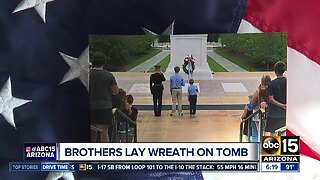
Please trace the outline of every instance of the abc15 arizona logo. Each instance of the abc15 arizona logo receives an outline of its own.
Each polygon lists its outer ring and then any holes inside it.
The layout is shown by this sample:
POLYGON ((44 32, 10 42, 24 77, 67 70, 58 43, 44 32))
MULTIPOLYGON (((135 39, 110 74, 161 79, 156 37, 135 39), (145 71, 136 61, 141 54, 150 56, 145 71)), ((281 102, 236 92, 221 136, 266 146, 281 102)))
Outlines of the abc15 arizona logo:
POLYGON ((262 155, 300 155, 300 137, 298 136, 263 136, 262 139, 261 145, 262 147, 262 152, 261 150, 262 155))

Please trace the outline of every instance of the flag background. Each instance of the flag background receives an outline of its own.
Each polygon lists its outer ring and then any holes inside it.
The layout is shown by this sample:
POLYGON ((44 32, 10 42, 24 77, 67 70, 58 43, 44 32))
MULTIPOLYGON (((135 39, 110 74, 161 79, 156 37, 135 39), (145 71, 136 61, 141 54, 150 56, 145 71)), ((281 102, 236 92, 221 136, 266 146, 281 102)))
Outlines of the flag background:
MULTIPOLYGON (((319 17, 320 13, 316 8, 320 5, 320 1, 308 1, 307 3, 296 0, 288 2, 283 0, 279 1, 267 1, 250 0, 246 9, 243 21, 249 26, 263 32, 287 32, 288 41, 288 70, 287 74, 288 78, 287 92, 288 96, 287 117, 287 131, 288 135, 300 135, 302 140, 301 147, 301 153, 314 158, 320 161, 320 134, 318 130, 320 113, 320 94, 318 93, 320 89, 319 77, 320 73, 320 59, 318 43, 320 39, 318 30, 320 26, 316 17, 319 17)), ((253 32, 243 27, 239 29, 242 32, 253 32)))
MULTIPOLYGON (((319 161, 320 134, 318 129, 320 113, 320 87, 319 78, 320 74, 319 41, 318 29, 320 25, 318 22, 320 1, 314 0, 305 1, 293 0, 289 1, 281 0, 272 0, 266 1, 250 0, 243 16, 247 0, 232 0, 228 1, 214 0, 191 1, 175 0, 150 1, 146 0, 105 1, 101 0, 54 1, 47 4, 46 23, 41 20, 34 8, 11 14, 21 0, 1 0, 0 13, 0 84, 1 88, 10 75, 12 84, 12 93, 14 97, 33 100, 33 102, 24 105, 14 110, 16 130, 0 115, 0 177, 4 179, 45 179, 48 173, 8 173, 8 161, 21 161, 23 157, 23 142, 85 142, 89 140, 89 95, 85 88, 78 79, 57 86, 69 68, 58 52, 62 52, 77 58, 88 45, 88 34, 143 34, 141 26, 159 34, 175 19, 175 34, 200 33, 232 33, 237 32, 241 19, 244 18, 238 32, 288 32, 288 110, 287 114, 288 134, 300 135, 302 140, 302 153, 307 156, 301 163, 301 175, 276 174, 275 178, 282 177, 301 178, 303 174, 314 179, 319 179, 320 175, 315 168, 320 166, 319 161)), ((163 173, 142 175, 125 173, 117 174, 111 177, 124 178, 129 176, 133 178, 176 178, 191 179, 213 178, 232 178, 235 174, 221 174, 217 177, 210 173, 191 172, 189 173, 163 173)), ((75 174, 76 179, 93 179, 100 175, 86 174, 75 174)), ((237 174, 237 177, 251 177, 251 174, 237 174)), ((269 174, 264 174, 258 176, 270 178, 269 174)), ((107 178, 101 174, 100 179, 107 178)))
MULTIPOLYGON (((69 65, 64 61, 59 52, 77 58, 88 45, 88 34, 121 34, 143 34, 143 27, 160 34, 175 20, 175 33, 236 33, 244 12, 246 0, 233 0, 229 1, 211 0, 196 1, 170 0, 155 1, 143 0, 108 1, 98 0, 91 1, 87 0, 68 1, 64 0, 53 1, 46 4, 46 23, 44 23, 33 7, 13 14, 11 13, 21 1, 17 0, 1 0, 0 13, 0 83, 1 89, 10 75, 12 84, 12 93, 14 97, 33 100, 32 102, 14 109, 14 116, 17 129, 15 129, 0 115, 0 178, 5 179, 45 179, 48 173, 8 173, 8 161, 23 161, 23 142, 88 142, 90 130, 89 109, 89 95, 86 89, 78 79, 58 85, 65 74, 69 69, 69 65)), ((111 176, 118 178, 130 176, 144 178, 152 177, 165 178, 176 177, 185 179, 190 178, 202 179, 201 172, 191 172, 189 173, 160 173, 143 175, 123 173, 111 176)), ((98 177, 98 174, 75 174, 77 179, 81 178, 85 179, 98 177)), ((107 178, 103 174, 100 179, 107 178)))
POLYGON ((294 0, 290 1, 280 0, 263 1, 255 0, 249 0, 244 16, 239 28, 238 33, 284 32, 287 32, 288 44, 288 70, 286 74, 288 78, 287 85, 287 135, 297 135, 301 137, 300 147, 301 151, 300 173, 263 173, 257 174, 233 173, 224 174, 220 176, 214 173, 203 172, 204 179, 232 179, 236 176, 238 180, 259 179, 307 179, 320 180, 320 175, 319 171, 320 163, 320 138, 319 127, 320 123, 318 120, 320 116, 320 96, 319 92, 320 88, 319 78, 320 74, 319 57, 319 34, 318 30, 320 26, 317 18, 320 14, 318 10, 319 5, 319 1, 315 0, 305 1, 294 0))

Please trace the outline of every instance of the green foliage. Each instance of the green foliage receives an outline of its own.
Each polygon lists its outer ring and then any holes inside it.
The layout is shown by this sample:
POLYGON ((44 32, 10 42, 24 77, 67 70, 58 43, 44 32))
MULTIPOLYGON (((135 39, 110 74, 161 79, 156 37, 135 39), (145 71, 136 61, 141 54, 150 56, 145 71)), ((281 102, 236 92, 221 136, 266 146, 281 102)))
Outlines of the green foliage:
POLYGON ((162 36, 158 36, 158 42, 161 43, 169 43, 170 41, 170 36, 168 35, 160 35, 162 36))
POLYGON ((140 55, 143 55, 138 58, 133 59, 127 64, 122 68, 120 69, 123 71, 128 71, 133 68, 146 61, 147 60, 160 53, 162 50, 156 48, 152 48, 146 52, 140 55))
POLYGON ((218 42, 219 37, 221 36, 217 34, 208 34, 207 41, 208 42, 218 42))
POLYGON ((211 71, 216 72, 227 72, 227 70, 219 64, 213 59, 209 56, 207 56, 207 61, 209 66, 211 70, 211 71))
MULTIPOLYGON (((165 72, 169 64, 170 60, 170 54, 168 55, 162 60, 157 64, 155 65, 161 66, 160 68, 162 72, 165 72)), ((155 72, 155 68, 154 67, 150 69, 146 72, 155 72)))
POLYGON ((155 37, 153 36, 143 36, 139 35, 133 36, 110 36, 94 35, 89 37, 90 60, 95 52, 101 52, 105 54, 107 61, 105 68, 111 71, 122 71, 126 65, 138 59, 151 50, 151 45, 155 37))
POLYGON ((282 61, 286 62, 287 56, 286 58, 287 50, 286 33, 258 33, 256 34, 223 34, 219 36, 221 36, 223 45, 225 45, 225 48, 234 53, 251 58, 254 62, 251 63, 254 64, 266 67, 266 70, 270 70, 271 65, 278 61, 282 61))
MULTIPOLYGON (((184 72, 185 73, 188 75, 189 75, 189 70, 188 72, 187 65, 189 64, 183 63, 182 68, 182 69, 184 72)), ((195 69, 195 65, 193 62, 192 67, 192 73, 195 69)))
POLYGON ((261 71, 265 70, 264 66, 253 64, 254 60, 244 55, 243 55, 236 53, 233 52, 225 48, 219 48, 215 50, 216 53, 223 57, 227 59, 231 62, 250 72, 253 71, 261 71))

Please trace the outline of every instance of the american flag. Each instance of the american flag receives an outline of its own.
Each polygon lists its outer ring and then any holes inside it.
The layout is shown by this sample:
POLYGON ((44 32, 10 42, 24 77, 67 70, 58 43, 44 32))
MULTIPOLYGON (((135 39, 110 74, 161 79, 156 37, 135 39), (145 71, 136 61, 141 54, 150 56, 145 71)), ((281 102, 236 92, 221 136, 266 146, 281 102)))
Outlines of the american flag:
MULTIPOLYGON (((0 179, 46 179, 49 173, 8 173, 8 161, 23 161, 23 142, 88 142, 90 131, 89 106, 89 94, 81 78, 77 78, 61 83, 72 67, 64 57, 68 57, 76 62, 84 58, 82 53, 88 46, 88 34, 143 34, 143 27, 159 34, 170 24, 174 21, 174 34, 211 33, 228 33, 243 32, 288 32, 288 109, 287 116, 288 133, 300 135, 303 142, 301 152, 305 155, 319 160, 320 135, 318 129, 319 125, 320 93, 319 77, 320 73, 319 46, 317 46, 320 37, 317 33, 319 26, 316 18, 320 16, 318 9, 320 3, 316 0, 303 1, 295 0, 288 1, 280 0, 263 1, 253 0, 232 0, 228 1, 212 0, 174 0, 161 0, 153 1, 147 0, 99 1, 79 0, 75 1, 59 0, 55 1, 41 0, 2 0, 0 4, 0 72, 0 111, 2 115, 0 119, 0 179), (8 99, 9 90, 15 103, 3 100, 8 99), (9 109, 15 107, 11 117, 9 109), (9 108, 4 111, 3 104, 10 105, 4 107, 9 108)), ((177 173, 131 174, 127 173, 117 174, 91 174, 77 173, 65 175, 65 178, 86 179, 149 179, 153 178, 174 179, 202 179, 211 176, 205 173, 197 172, 177 173)), ((220 177, 228 176, 219 173, 220 177)))
POLYGON ((288 41, 288 86, 287 131, 287 135, 297 135, 301 136, 301 153, 315 159, 320 160, 320 134, 318 129, 320 122, 316 120, 320 118, 320 94, 318 93, 320 89, 319 77, 320 73, 320 48, 318 44, 320 38, 318 35, 318 30, 320 26, 316 17, 320 17, 320 12, 315 9, 320 6, 320 1, 313 0, 306 3, 296 0, 290 1, 290 4, 286 1, 268 1, 250 0, 245 13, 239 32, 287 32, 288 41))
MULTIPOLYGON (((70 1, 66 0, 2 0, 0 5, 0 84, 2 101, 0 107, 1 112, 0 121, 0 141, 1 179, 43 179, 47 178, 47 173, 8 173, 8 161, 23 161, 23 142, 88 142, 90 136, 89 95, 82 78, 77 78, 80 73, 75 71, 72 62, 83 60, 82 52, 88 47, 88 34, 144 34, 142 27, 159 34, 170 24, 175 20, 175 33, 203 33, 207 32, 220 33, 224 32, 231 33, 236 32, 243 14, 246 0, 236 0, 227 2, 206 0, 201 2, 195 1, 175 1, 167 0, 157 1, 141 0, 109 1, 97 0, 93 1, 85 0, 70 1), (2 111, 2 104, 8 109, 2 111), (13 98, 15 103, 10 102, 13 98)), ((201 174, 194 172, 178 174, 179 178, 201 178, 201 174)), ((82 178, 97 177, 97 174, 93 175, 75 174, 76 179, 82 178)), ((175 174, 160 174, 149 176, 169 178, 175 174)), ((120 174, 113 176, 109 174, 101 176, 102 179, 115 177, 121 178, 120 174)), ((130 174, 133 178, 139 175, 130 174)))
MULTIPOLYGON (((318 32, 320 25, 318 22, 320 1, 314 0, 305 1, 293 0, 289 1, 281 0, 271 0, 267 1, 259 0, 249 0, 241 23, 238 29, 238 33, 287 32, 288 70, 286 74, 287 78, 287 112, 286 123, 287 127, 286 136, 296 135, 301 137, 300 143, 301 165, 300 173, 296 174, 282 173, 283 174, 269 173, 250 175, 242 173, 232 174, 224 174, 222 178, 227 179, 235 178, 247 180, 250 179, 309 179, 320 180, 320 175, 319 171, 320 163, 320 136, 319 129, 320 123, 318 120, 320 116, 320 85, 319 81, 320 71, 320 59, 318 43, 320 39, 318 32)), ((205 179, 219 178, 217 176, 210 174, 203 173, 205 179)))

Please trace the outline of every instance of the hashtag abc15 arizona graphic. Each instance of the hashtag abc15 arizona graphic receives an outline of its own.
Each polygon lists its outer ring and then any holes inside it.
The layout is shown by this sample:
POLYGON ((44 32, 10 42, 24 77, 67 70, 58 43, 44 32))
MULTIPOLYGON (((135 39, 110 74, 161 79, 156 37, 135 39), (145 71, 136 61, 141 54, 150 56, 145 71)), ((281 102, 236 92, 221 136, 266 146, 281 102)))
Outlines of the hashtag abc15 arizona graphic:
POLYGON ((263 136, 262 139, 261 145, 262 147, 262 152, 261 150, 262 155, 300 155, 300 137, 298 136, 263 136))

